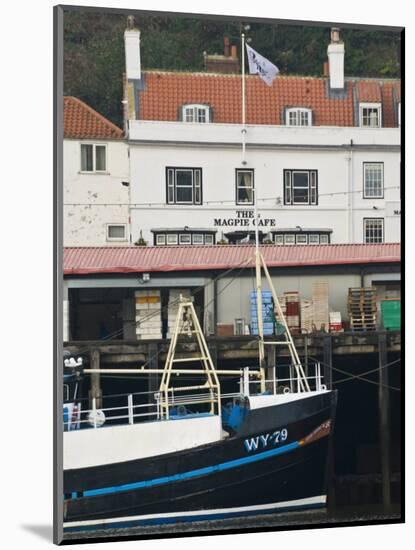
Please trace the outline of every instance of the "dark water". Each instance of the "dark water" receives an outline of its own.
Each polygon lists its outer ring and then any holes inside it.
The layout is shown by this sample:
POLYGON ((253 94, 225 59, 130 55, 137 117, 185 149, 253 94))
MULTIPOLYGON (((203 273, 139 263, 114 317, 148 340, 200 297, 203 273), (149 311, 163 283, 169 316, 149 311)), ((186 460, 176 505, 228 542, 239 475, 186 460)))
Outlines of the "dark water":
POLYGON ((116 537, 121 539, 125 537, 158 537, 191 534, 198 532, 203 536, 203 532, 222 534, 236 530, 277 530, 288 528, 307 526, 322 526, 336 524, 346 526, 350 523, 385 522, 398 522, 402 520, 400 508, 395 506, 387 510, 380 506, 359 508, 343 508, 335 510, 315 510, 295 512, 270 514, 240 518, 180 523, 165 525, 138 527, 118 529, 105 529, 67 534, 63 537, 65 541, 73 541, 83 539, 116 537))

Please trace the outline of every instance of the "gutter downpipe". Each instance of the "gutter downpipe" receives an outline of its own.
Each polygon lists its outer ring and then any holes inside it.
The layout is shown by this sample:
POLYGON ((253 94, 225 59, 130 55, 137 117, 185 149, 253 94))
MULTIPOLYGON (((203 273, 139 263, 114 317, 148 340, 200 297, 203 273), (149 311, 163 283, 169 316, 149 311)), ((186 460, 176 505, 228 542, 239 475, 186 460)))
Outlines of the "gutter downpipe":
POLYGON ((353 243, 353 141, 351 138, 350 142, 350 146, 348 160, 348 241, 350 244, 353 243))

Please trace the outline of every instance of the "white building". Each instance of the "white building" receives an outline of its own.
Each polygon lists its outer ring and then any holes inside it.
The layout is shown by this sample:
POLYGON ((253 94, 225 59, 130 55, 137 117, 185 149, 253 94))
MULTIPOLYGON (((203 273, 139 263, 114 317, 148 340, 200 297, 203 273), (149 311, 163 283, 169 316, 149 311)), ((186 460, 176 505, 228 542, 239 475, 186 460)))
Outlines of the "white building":
POLYGON ((129 211, 129 179, 128 146, 124 138, 123 131, 76 97, 64 97, 64 246, 97 246, 130 244, 129 211))
MULTIPOLYGON (((242 99, 241 74, 203 73, 185 73, 141 70, 140 31, 128 29, 125 33, 126 59, 125 120, 130 150, 131 230, 133 243, 142 235, 150 245, 212 244, 222 240, 232 243, 252 239, 255 195, 261 219, 261 240, 284 244, 365 243, 397 242, 400 238, 400 80, 344 78, 344 48, 337 30, 333 29, 331 43, 328 47, 329 75, 321 78, 279 76, 270 88, 256 75, 246 77, 246 128, 241 125, 242 99)), ((225 44, 225 56, 212 56, 221 70, 226 70, 226 59, 235 61, 236 52, 225 44)), ((229 65, 234 73, 235 65, 233 61, 229 65)))

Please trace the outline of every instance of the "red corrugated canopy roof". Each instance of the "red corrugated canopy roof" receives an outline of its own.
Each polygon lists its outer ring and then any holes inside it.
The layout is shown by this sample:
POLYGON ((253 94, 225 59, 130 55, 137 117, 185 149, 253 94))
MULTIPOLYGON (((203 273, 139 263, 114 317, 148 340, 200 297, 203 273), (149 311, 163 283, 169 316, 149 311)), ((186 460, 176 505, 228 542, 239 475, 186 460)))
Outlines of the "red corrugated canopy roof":
MULTIPOLYGON (((190 271, 250 267, 254 265, 254 255, 255 247, 251 245, 218 245, 212 246, 166 247, 69 247, 64 249, 64 275, 120 274, 152 272, 190 271)), ((354 244, 307 246, 290 246, 268 245, 260 247, 268 267, 358 264, 400 262, 400 244, 354 244)))

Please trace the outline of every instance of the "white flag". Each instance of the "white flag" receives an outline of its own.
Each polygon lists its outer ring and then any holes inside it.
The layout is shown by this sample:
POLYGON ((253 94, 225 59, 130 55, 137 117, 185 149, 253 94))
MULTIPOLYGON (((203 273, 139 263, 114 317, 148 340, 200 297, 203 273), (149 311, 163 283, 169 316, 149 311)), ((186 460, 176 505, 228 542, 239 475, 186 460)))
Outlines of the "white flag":
POLYGON ((274 79, 279 73, 279 69, 273 64, 268 60, 262 56, 247 44, 246 44, 249 66, 249 74, 258 74, 265 83, 269 86, 271 86, 274 79))

